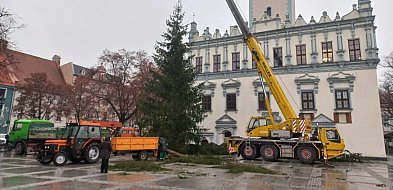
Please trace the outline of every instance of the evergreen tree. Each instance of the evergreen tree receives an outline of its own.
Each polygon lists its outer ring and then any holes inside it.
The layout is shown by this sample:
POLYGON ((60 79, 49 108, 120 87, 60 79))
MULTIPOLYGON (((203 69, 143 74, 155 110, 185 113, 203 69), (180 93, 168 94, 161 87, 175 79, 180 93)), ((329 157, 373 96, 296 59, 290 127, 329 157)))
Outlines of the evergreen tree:
POLYGON ((184 151, 186 143, 193 142, 199 143, 200 138, 197 124, 203 120, 204 116, 201 105, 202 95, 200 87, 195 85, 196 73, 191 63, 191 58, 185 58, 188 51, 188 44, 182 42, 187 33, 186 25, 182 25, 184 15, 180 1, 175 7, 174 11, 167 22, 168 30, 162 35, 164 42, 158 42, 156 46, 156 54, 154 58, 158 68, 151 71, 151 76, 149 81, 144 85, 145 95, 138 108, 142 113, 140 124, 149 127, 150 134, 165 137, 168 141, 170 148, 179 151, 184 151))

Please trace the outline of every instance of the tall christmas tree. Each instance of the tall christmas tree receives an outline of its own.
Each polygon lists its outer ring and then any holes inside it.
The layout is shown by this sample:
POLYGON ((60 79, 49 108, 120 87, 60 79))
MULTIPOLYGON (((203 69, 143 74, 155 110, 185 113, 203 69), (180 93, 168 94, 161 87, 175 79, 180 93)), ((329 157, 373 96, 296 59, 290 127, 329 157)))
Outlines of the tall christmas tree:
POLYGON ((164 137, 168 140, 169 148, 180 151, 184 151, 187 143, 194 142, 198 143, 200 139, 197 123, 201 122, 204 117, 201 104, 202 96, 201 89, 195 84, 196 73, 191 63, 191 58, 185 57, 188 50, 188 44, 183 42, 183 39, 187 33, 186 25, 183 25, 184 12, 182 12, 182 6, 180 2, 175 6, 174 12, 167 21, 168 30, 162 35, 164 42, 158 42, 156 46, 156 54, 154 58, 158 68, 152 72, 151 79, 145 84, 144 91, 145 96, 138 106, 138 110, 142 112, 141 124, 149 128, 150 135, 156 135, 164 137))

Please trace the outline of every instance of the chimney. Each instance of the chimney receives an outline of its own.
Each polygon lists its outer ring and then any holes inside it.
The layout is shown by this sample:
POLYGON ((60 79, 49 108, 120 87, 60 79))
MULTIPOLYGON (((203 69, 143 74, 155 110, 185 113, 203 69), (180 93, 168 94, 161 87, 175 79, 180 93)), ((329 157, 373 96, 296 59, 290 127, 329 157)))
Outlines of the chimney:
POLYGON ((61 58, 60 56, 56 55, 54 55, 52 59, 53 62, 57 63, 58 66, 60 66, 61 58))
POLYGON ((0 39, 0 47, 1 49, 0 50, 6 50, 8 47, 8 41, 4 39, 0 39))

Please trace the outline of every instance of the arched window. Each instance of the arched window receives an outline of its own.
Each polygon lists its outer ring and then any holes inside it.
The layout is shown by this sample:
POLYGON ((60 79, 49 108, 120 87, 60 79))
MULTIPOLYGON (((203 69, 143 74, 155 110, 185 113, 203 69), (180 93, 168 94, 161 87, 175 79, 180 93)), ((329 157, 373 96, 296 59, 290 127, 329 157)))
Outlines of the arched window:
POLYGON ((272 9, 273 8, 269 7, 267 9, 267 14, 268 16, 272 16, 272 9))

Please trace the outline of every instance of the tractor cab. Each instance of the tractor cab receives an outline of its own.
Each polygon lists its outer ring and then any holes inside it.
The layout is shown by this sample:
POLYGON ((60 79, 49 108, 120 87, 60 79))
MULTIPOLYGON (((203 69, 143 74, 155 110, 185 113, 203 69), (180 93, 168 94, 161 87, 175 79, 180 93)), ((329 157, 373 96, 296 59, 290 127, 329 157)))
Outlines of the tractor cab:
POLYGON ((108 136, 104 129, 108 128, 112 128, 117 129, 122 127, 122 124, 119 122, 94 122, 82 121, 78 123, 68 123, 65 129, 59 140, 47 140, 37 156, 37 160, 43 164, 48 164, 52 162, 57 166, 61 166, 66 164, 67 160, 71 160, 72 162, 77 163, 83 161, 86 163, 96 163, 99 159, 99 145, 102 141, 102 138, 108 136))

